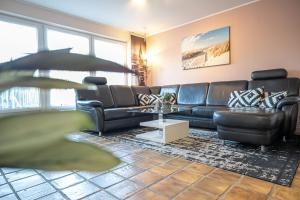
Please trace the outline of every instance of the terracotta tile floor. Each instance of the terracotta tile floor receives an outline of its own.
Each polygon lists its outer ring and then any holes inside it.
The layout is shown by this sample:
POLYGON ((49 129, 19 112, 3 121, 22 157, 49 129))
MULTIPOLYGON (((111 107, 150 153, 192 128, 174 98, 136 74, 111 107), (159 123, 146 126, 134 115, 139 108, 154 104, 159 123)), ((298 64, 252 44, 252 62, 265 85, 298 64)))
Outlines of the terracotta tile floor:
POLYGON ((222 170, 202 164, 160 154, 156 152, 135 147, 125 144, 121 144, 91 135, 83 134, 77 134, 76 139, 86 140, 111 151, 120 157, 123 162, 118 166, 106 172, 97 172, 97 173, 73 171, 57 172, 46 172, 41 170, 2 168, 0 171, 0 200, 27 200, 40 199, 49 200, 72 199, 103 200, 116 200, 120 199, 137 200, 165 200, 169 199, 180 200, 205 200, 216 199, 233 200, 246 199, 253 200, 258 199, 279 200, 300 199, 300 166, 298 169, 291 187, 284 187, 257 179, 222 170))

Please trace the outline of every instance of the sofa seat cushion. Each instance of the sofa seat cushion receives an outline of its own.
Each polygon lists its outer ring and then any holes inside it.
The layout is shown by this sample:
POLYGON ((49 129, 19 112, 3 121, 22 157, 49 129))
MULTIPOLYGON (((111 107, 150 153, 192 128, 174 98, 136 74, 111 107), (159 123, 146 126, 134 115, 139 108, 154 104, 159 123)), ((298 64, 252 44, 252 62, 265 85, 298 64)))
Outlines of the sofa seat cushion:
POLYGON ((191 116, 192 114, 192 108, 196 106, 190 105, 174 105, 172 106, 178 108, 178 112, 177 112, 173 114, 170 115, 184 115, 191 116))
POLYGON ((264 109, 258 108, 230 108, 229 110, 225 111, 219 111, 215 112, 213 118, 214 118, 214 122, 219 126, 231 127, 247 129, 271 130, 273 129, 280 128, 284 119, 284 112, 280 111, 276 109, 272 109, 268 108, 264 109))
POLYGON ((192 115, 199 117, 206 118, 213 118, 213 116, 214 112, 219 111, 224 111, 228 110, 228 108, 224 106, 197 106, 192 108, 192 115))
POLYGON ((146 107, 145 108, 148 106, 134 106, 132 107, 128 107, 112 108, 104 109, 104 120, 106 121, 120 119, 124 118, 128 118, 133 117, 146 115, 147 114, 141 113, 127 112, 134 109, 146 107))

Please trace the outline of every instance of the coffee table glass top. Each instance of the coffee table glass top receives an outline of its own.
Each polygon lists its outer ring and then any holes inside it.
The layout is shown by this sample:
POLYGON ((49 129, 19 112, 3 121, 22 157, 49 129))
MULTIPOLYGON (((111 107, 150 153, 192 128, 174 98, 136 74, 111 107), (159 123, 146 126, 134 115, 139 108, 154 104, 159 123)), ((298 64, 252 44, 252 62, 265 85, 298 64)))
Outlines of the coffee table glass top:
POLYGON ((177 113, 183 111, 184 108, 180 107, 174 105, 169 108, 163 108, 157 109, 153 107, 140 108, 129 110, 128 112, 144 113, 153 114, 166 114, 177 113))

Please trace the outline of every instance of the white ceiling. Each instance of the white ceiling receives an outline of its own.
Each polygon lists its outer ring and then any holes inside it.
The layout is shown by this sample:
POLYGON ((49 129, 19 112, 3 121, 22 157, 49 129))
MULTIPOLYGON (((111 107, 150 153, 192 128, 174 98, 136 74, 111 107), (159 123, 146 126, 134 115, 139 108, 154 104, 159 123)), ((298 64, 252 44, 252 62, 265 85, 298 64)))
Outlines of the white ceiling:
POLYGON ((256 1, 257 0, 20 0, 66 13, 72 15, 80 17, 97 22, 110 25, 133 32, 140 33, 146 32, 148 34, 152 34, 164 31, 205 17, 211 15, 230 9, 256 1))

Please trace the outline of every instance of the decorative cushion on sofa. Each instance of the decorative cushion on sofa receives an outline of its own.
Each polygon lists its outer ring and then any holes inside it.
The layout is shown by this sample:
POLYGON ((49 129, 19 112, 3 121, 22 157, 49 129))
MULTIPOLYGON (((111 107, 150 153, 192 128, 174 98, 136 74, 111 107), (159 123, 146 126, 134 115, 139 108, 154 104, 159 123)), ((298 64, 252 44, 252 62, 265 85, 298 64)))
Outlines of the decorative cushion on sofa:
POLYGON ((151 94, 152 95, 148 95, 149 99, 149 104, 147 105, 154 105, 159 101, 161 101, 162 96, 161 95, 151 94))
POLYGON ((171 96, 169 102, 170 104, 175 105, 176 103, 176 94, 174 93, 170 93, 171 96))
MULTIPOLYGON (((137 94, 138 102, 139 105, 142 106, 154 105, 159 101, 163 101, 161 100, 162 96, 163 95, 149 94, 151 95, 145 94, 137 94)), ((172 101, 174 101, 173 98, 174 98, 172 95, 172 101)), ((175 97, 175 103, 176 101, 176 95, 175 97)))
POLYGON ((229 101, 228 102, 228 107, 234 108, 241 107, 254 107, 258 106, 262 99, 264 94, 264 89, 262 88, 255 88, 257 89, 253 89, 244 91, 235 91, 231 92, 229 101))
POLYGON ((171 97, 170 103, 173 105, 177 103, 176 100, 176 95, 177 94, 173 93, 172 92, 171 97))
POLYGON ((149 105, 149 103, 150 99, 148 94, 137 94, 138 102, 139 105, 141 106, 145 106, 149 105))
POLYGON ((259 105, 260 108, 276 108, 277 105, 279 101, 285 98, 286 96, 287 98, 287 91, 284 91, 280 92, 266 92, 265 95, 264 100, 263 98, 259 105))

